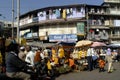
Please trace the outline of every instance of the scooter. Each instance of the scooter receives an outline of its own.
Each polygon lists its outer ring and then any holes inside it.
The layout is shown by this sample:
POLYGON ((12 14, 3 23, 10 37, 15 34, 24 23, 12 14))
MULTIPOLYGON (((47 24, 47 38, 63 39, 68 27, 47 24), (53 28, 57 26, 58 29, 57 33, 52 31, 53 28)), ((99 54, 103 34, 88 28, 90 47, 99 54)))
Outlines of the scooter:
MULTIPOLYGON (((31 75, 31 80, 53 80, 51 78, 46 75, 48 74, 39 74, 35 71, 29 69, 25 71, 23 71, 31 75)), ((0 73, 0 80, 21 80, 23 79, 16 78, 12 78, 8 77, 5 73, 0 73)))

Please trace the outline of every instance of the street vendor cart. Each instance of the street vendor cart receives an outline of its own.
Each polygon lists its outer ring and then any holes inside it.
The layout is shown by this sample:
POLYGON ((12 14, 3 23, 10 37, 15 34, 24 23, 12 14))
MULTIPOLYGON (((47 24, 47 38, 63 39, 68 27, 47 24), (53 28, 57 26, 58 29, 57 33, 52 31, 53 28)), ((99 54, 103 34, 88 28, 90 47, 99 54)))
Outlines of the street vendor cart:
POLYGON ((72 54, 72 55, 74 59, 78 70, 82 71, 87 69, 88 64, 87 61, 87 56, 86 58, 87 54, 87 50, 90 46, 92 43, 92 41, 86 40, 81 40, 83 41, 78 41, 75 46, 74 49, 73 53, 72 54))

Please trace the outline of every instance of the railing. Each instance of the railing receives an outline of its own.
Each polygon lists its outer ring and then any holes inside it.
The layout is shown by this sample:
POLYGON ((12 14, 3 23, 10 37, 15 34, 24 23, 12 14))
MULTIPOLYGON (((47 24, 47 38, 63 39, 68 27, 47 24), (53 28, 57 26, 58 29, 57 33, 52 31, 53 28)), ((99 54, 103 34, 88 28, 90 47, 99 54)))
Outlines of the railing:
POLYGON ((112 38, 120 38, 120 34, 113 34, 108 37, 112 38))

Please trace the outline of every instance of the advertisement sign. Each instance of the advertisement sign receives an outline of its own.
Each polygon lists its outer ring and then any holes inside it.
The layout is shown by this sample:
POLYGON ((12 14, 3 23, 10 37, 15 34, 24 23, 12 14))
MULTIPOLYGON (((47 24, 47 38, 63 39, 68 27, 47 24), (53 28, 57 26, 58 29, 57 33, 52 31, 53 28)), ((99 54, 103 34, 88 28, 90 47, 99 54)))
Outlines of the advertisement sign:
POLYGON ((60 41, 67 42, 73 42, 77 41, 77 35, 73 34, 60 34, 58 35, 49 35, 49 41, 52 42, 56 42, 60 41))
POLYGON ((77 22, 77 34, 80 35, 84 35, 85 33, 84 29, 85 25, 83 22, 79 22, 78 24, 77 22))

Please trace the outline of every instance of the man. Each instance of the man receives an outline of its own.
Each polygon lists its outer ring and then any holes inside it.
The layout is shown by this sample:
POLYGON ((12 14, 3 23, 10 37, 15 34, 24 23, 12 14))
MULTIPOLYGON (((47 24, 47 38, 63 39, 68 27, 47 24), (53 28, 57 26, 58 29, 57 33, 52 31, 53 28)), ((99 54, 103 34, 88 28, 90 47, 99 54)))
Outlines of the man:
POLYGON ((93 48, 89 48, 87 51, 87 55, 88 67, 89 71, 92 71, 93 69, 93 61, 92 56, 93 52, 93 48))
POLYGON ((23 80, 30 80, 30 75, 26 73, 22 72, 23 69, 28 68, 27 63, 23 61, 18 57, 19 49, 19 45, 17 43, 11 42, 11 43, 8 47, 8 54, 6 58, 6 74, 8 77, 15 78, 19 78, 23 80))
POLYGON ((30 63, 30 66, 34 66, 34 60, 35 54, 32 50, 32 47, 30 46, 26 46, 26 50, 27 52, 25 60, 27 63, 30 63))
POLYGON ((26 56, 25 51, 25 47, 21 46, 23 47, 20 47, 20 51, 18 55, 21 60, 25 61, 26 56))
POLYGON ((111 50, 109 47, 106 52, 106 57, 108 64, 108 73, 111 73, 113 70, 113 62, 111 50))

